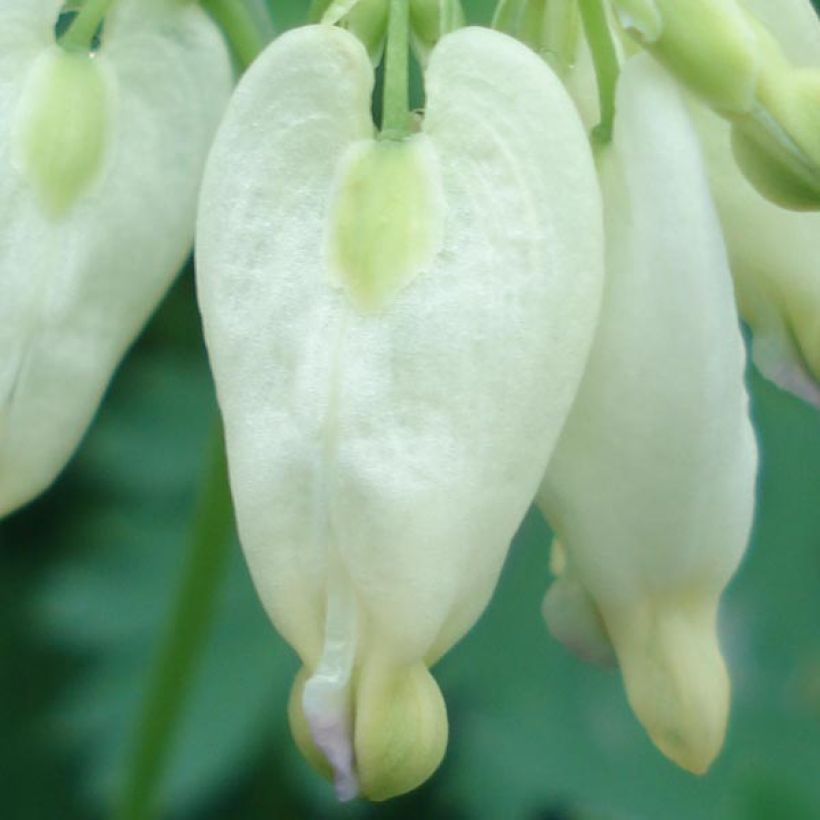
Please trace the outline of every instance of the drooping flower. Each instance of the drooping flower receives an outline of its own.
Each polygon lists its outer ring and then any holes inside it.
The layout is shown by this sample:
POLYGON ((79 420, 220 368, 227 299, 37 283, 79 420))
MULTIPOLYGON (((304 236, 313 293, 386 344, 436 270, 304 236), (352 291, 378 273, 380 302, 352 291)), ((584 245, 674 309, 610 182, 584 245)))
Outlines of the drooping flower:
POLYGON ((197 239, 198 293, 226 433, 231 481, 241 539, 257 589, 270 618, 303 660, 290 703, 291 726, 302 750, 319 768, 332 771, 339 795, 383 799, 410 789, 428 777, 443 756, 448 731, 444 702, 427 668, 470 628, 491 595, 508 545, 538 485, 582 374, 597 315, 602 275, 602 233, 599 193, 588 143, 573 105, 552 71, 525 47, 502 34, 469 28, 444 37, 432 52, 425 78, 427 102, 421 131, 401 139, 376 138, 370 112, 374 75, 366 51, 349 32, 313 25, 281 36, 254 64, 239 85, 211 152, 202 192, 197 239))
POLYGON ((117 363, 180 268, 192 242, 199 179, 209 144, 233 83, 227 53, 219 32, 198 7, 160 0, 121 0, 106 19, 99 47, 69 50, 55 42, 55 28, 62 3, 57 0, 0 0, 0 217, 3 227, 0 255, 0 516, 33 498, 51 483, 71 455, 87 427, 117 363))
POLYGON ((756 450, 743 378, 745 359, 719 223, 711 200, 697 139, 673 80, 646 54, 628 60, 619 79, 613 142, 598 154, 605 210, 607 275, 601 319, 582 384, 539 493, 539 501, 559 540, 559 577, 545 598, 545 614, 554 634, 589 659, 608 659, 610 640, 620 666, 630 704, 657 746, 678 764, 694 772, 705 772, 723 742, 729 703, 729 680, 717 640, 716 623, 719 599, 747 544, 753 514, 756 450))

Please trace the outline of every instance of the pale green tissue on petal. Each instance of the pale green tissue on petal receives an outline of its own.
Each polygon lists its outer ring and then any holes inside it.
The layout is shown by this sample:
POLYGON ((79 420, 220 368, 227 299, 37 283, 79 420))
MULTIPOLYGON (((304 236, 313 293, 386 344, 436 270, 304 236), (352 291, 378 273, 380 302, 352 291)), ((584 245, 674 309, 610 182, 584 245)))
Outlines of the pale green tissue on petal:
POLYGON ((388 306, 391 299, 419 273, 428 269, 442 242, 444 211, 443 195, 435 154, 424 134, 405 140, 368 140, 352 146, 350 153, 340 161, 337 186, 329 214, 328 262, 332 277, 343 286, 354 304, 365 312, 376 311, 388 306))
POLYGON ((734 163, 730 142, 730 126, 715 115, 694 105, 692 109, 704 149, 711 183, 729 253, 738 305, 742 316, 753 331, 752 350, 754 362, 765 376, 781 387, 820 407, 820 214, 796 212, 782 208, 766 199, 755 190, 734 163))
POLYGON ((31 70, 18 109, 13 138, 12 153, 18 167, 33 187, 43 208, 56 216, 62 215, 94 181, 102 168, 106 146, 113 91, 105 60, 91 55, 67 52, 56 45, 41 55, 31 70))
POLYGON ((262 602, 278 630, 299 653, 305 669, 290 701, 291 726, 307 757, 330 764, 339 794, 349 798, 354 787, 376 800, 416 787, 439 764, 446 741, 446 715, 440 692, 426 668, 467 631, 487 604, 513 534, 530 504, 581 377, 597 315, 602 275, 602 232, 599 195, 589 144, 571 102, 552 71, 526 47, 496 32, 467 28, 446 36, 432 51, 425 78, 427 105, 420 133, 398 146, 376 141, 370 112, 374 70, 361 43, 339 27, 310 26, 284 34, 265 51, 241 80, 214 144, 203 184, 197 240, 198 292, 208 347, 226 428, 230 471, 241 541, 262 602), (373 243, 373 229, 391 237, 395 268, 373 243), (328 247, 333 232, 348 261, 342 278, 328 247), (338 223, 339 188, 354 180, 343 221, 338 223), (393 196, 399 190, 412 191, 407 203, 393 196))
POLYGON ((567 563, 601 615, 620 664, 629 701, 654 742, 668 756, 690 771, 703 772, 720 749, 728 715, 729 685, 715 630, 719 595, 736 568, 747 543, 753 511, 756 451, 743 378, 745 354, 736 316, 725 251, 695 135, 671 78, 645 54, 626 63, 619 82, 613 145, 600 154, 607 232, 607 282, 601 319, 587 371, 538 496, 567 553, 567 563))
MULTIPOLYGON (((19 123, 37 90, 36 74, 54 67, 54 27, 61 3, 0 3, 0 216, 5 231, 0 253, 0 511, 4 515, 34 497, 51 483, 81 440, 118 361, 161 298, 191 248, 200 175, 211 138, 233 84, 229 59, 220 33, 200 9, 169 4, 148 6, 138 0, 119 0, 106 23, 104 39, 95 61, 105 78, 104 151, 87 155, 73 141, 83 134, 100 134, 97 124, 67 120, 76 131, 36 135, 39 144, 29 156, 37 167, 62 140, 75 152, 67 173, 70 205, 60 216, 44 203, 50 185, 23 163, 21 170, 19 123)), ((88 98, 79 105, 84 115, 93 118, 96 104, 88 98)), ((56 128, 58 124, 46 116, 42 127, 56 128)))

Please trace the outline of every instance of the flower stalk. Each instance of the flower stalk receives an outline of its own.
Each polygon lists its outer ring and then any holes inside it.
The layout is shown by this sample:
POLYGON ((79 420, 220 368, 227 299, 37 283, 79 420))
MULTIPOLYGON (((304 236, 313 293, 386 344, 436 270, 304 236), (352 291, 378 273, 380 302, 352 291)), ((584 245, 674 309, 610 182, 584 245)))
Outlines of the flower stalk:
POLYGON ((95 37, 103 21, 113 4, 115 0, 86 0, 60 40, 61 45, 67 50, 90 51, 95 37))
POLYGON ((620 69, 619 62, 604 8, 600 0, 580 0, 579 5, 584 28, 589 44, 593 59, 597 82, 600 111, 600 122, 592 131, 593 142, 604 145, 611 141, 615 109, 615 94, 620 69))
POLYGON ((381 136, 386 139, 402 139, 409 135, 409 0, 390 0, 389 20, 386 46, 383 100, 383 114, 381 136))
POLYGON ((137 732, 116 817, 120 820, 141 820, 155 812, 157 794, 173 738, 173 732, 193 679, 212 620, 217 595, 225 575, 233 519, 222 433, 219 426, 212 437, 210 463, 205 473, 194 515, 187 561, 167 629, 137 727, 137 732))

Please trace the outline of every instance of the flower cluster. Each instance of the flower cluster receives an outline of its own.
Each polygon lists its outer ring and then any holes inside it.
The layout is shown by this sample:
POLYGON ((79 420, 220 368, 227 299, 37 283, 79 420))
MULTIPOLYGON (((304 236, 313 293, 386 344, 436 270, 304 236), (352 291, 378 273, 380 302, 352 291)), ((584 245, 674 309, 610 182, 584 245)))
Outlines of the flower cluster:
POLYGON ((326 0, 315 5, 318 21, 280 36, 253 62, 234 90, 229 52, 214 23, 194 4, 171 0, 87 0, 64 34, 56 36, 60 0, 0 0, 0 206, 4 214, 0 256, 0 515, 12 511, 48 487, 77 447, 117 363, 179 269, 195 233, 198 301, 225 428, 231 484, 241 542, 262 604, 303 663, 288 710, 295 740, 308 760, 333 779, 339 797, 382 800, 412 789, 430 776, 444 756, 448 730, 444 699, 429 669, 475 623, 491 596, 512 537, 534 500, 556 533, 544 615, 552 634, 587 660, 619 664, 630 705, 659 750, 690 772, 705 772, 722 746, 729 710, 730 682, 716 632, 720 597, 742 558, 753 522, 757 452, 744 381, 746 357, 737 309, 752 329, 754 361, 777 384, 820 406, 820 22, 805 0, 563 0, 500 0, 492 28, 466 27, 458 0, 326 0), (424 112, 408 106, 408 50, 411 43, 424 72, 424 112), (375 70, 384 61, 381 126, 372 116, 375 70))

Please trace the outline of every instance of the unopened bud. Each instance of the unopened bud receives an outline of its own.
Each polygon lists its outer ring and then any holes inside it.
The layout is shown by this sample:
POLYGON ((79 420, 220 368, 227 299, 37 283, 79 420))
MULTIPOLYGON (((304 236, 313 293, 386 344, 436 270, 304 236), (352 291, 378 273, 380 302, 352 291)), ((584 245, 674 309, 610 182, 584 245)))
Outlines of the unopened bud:
POLYGON ((815 68, 798 68, 787 62, 774 39, 761 26, 758 33, 763 55, 755 105, 749 113, 733 119, 732 141, 735 158, 746 176, 762 195, 784 207, 796 210, 812 210, 820 208, 820 70, 815 68))
POLYGON ((410 9, 410 23, 414 49, 422 64, 426 64, 430 51, 443 36, 461 27, 465 24, 464 14, 460 0, 411 0, 410 9))
POLYGON ((758 73, 759 51, 754 29, 736 0, 615 0, 615 7, 621 24, 677 77, 718 111, 739 113, 749 110, 753 102, 758 73))

